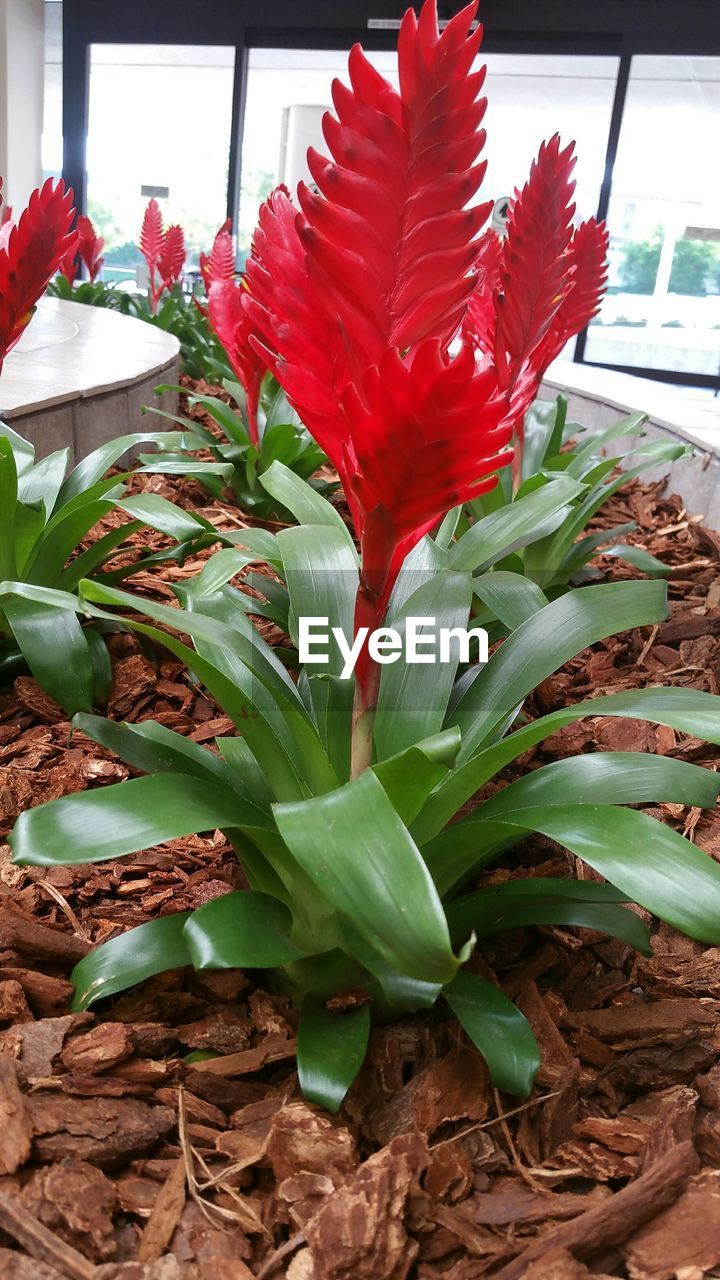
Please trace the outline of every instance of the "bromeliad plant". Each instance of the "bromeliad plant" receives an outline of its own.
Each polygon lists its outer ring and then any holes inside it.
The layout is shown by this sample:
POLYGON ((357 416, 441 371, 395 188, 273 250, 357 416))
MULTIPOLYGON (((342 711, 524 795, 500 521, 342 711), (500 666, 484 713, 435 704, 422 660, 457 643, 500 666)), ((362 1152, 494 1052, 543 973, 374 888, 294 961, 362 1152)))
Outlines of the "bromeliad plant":
MULTIPOLYGON (((59 450, 36 462, 34 446, 0 422, 0 490, 4 532, 0 545, 0 687, 26 667, 31 670, 42 687, 70 714, 105 703, 110 677, 109 659, 98 628, 82 625, 64 605, 65 593, 74 593, 83 577, 110 585, 167 560, 182 561, 190 554, 224 539, 205 518, 184 511, 163 497, 150 493, 128 494, 127 482, 135 472, 106 474, 127 451, 141 444, 183 445, 183 435, 176 433, 132 434, 110 441, 86 457, 66 475, 70 449, 59 450), (141 552, 121 567, 112 565, 131 536, 147 526, 171 538, 171 545, 157 553, 141 552), (93 526, 115 509, 132 518, 83 547, 83 543, 93 526)), ((196 464, 158 454, 147 456, 141 471, 188 474, 196 464)), ((204 468, 227 477, 228 470, 208 462, 204 468)))
MULTIPOLYGON (((201 269, 207 293, 207 308, 196 299, 197 310, 207 319, 229 366, 221 381, 228 400, 213 395, 197 394, 188 396, 189 410, 202 409, 215 424, 215 431, 203 426, 196 415, 192 418, 169 415, 184 431, 189 448, 209 450, 219 462, 232 465, 231 488, 240 508, 262 519, 289 519, 292 514, 274 499, 259 480, 276 460, 307 480, 328 460, 305 427, 255 344, 260 335, 242 303, 248 291, 246 279, 235 280, 235 254, 227 224, 218 231, 210 254, 201 256, 201 269)), ((217 497, 222 488, 216 479, 204 477, 200 481, 217 497)), ((335 487, 332 482, 316 480, 312 485, 325 494, 335 487)), ((170 388, 158 387, 159 393, 170 388)))
MULTIPOLYGON (((357 47, 350 56, 351 89, 336 84, 325 130, 333 161, 309 156, 320 196, 300 188, 301 215, 280 192, 267 207, 250 276, 250 312, 264 335, 268 359, 298 410, 340 471, 362 552, 332 506, 278 462, 261 482, 301 523, 277 533, 244 530, 243 549, 221 550, 181 592, 182 610, 142 601, 116 588, 86 581, 66 606, 98 621, 118 620, 184 659, 233 720, 239 736, 218 740, 219 756, 155 724, 121 725, 83 714, 75 724, 147 776, 43 805, 22 815, 11 837, 15 860, 32 865, 109 860, 196 831, 221 828, 236 849, 252 888, 131 930, 88 955, 74 971, 78 1007, 176 965, 265 969, 274 985, 291 993, 299 1010, 298 1067, 305 1095, 336 1110, 364 1058, 371 1020, 446 1002, 484 1055, 497 1088, 527 1094, 539 1057, 530 1027, 501 990, 474 971, 471 954, 477 939, 521 923, 558 923, 602 929, 647 952, 648 928, 625 904, 636 901, 697 939, 720 942, 720 868, 667 826, 625 805, 669 800, 709 807, 720 790, 715 774, 678 760, 632 753, 601 753, 553 763, 513 782, 457 819, 481 787, 556 728, 589 715, 645 717, 719 742, 718 699, 691 690, 649 689, 603 697, 524 723, 520 709, 534 686, 580 650, 621 629, 654 624, 666 616, 665 587, 659 582, 600 584, 549 602, 535 583, 503 571, 470 578, 489 556, 506 555, 520 534, 507 527, 478 543, 473 529, 451 545, 452 516, 433 540, 427 535, 445 513, 493 485, 493 472, 510 462, 507 396, 493 367, 478 368, 471 346, 447 350, 466 307, 485 209, 467 208, 482 179, 482 72, 471 71, 480 40, 473 3, 438 33, 434 4, 426 3, 419 19, 407 13, 399 38, 400 94, 377 74, 357 47), (475 592, 510 632, 486 664, 405 665, 366 630, 431 618, 435 628, 467 628, 475 592), (608 882, 527 879, 473 889, 477 874, 533 830, 559 841, 608 882), (356 643, 356 681, 342 679, 344 657, 334 643, 323 666, 304 665, 295 681, 248 616, 265 611, 296 640, 300 618, 323 618, 356 643), (261 560, 272 566, 261 603, 226 585, 239 570, 261 560)), ((578 482, 561 476, 565 500, 578 482)))

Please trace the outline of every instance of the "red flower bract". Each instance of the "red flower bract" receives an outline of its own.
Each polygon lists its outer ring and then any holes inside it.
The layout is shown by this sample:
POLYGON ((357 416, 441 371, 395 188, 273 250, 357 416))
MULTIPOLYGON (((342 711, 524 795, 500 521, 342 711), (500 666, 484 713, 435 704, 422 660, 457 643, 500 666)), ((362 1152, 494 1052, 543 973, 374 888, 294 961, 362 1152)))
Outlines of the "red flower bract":
POLYGON ((227 219, 219 229, 215 236, 210 254, 200 253, 199 258, 199 266, 206 292, 209 296, 211 284, 220 281, 232 281, 235 276, 235 253, 233 245, 231 230, 231 220, 227 219))
POLYGON ((248 271, 250 294, 244 305, 262 332, 270 363, 307 426, 338 468, 361 542, 363 566, 357 616, 381 618, 403 558, 450 505, 493 484, 489 474, 511 459, 503 450, 511 431, 497 426, 507 407, 492 369, 478 370, 470 346, 451 359, 447 347, 463 319, 482 245, 477 236, 491 205, 468 206, 483 178, 485 166, 477 161, 484 144, 484 70, 471 72, 482 31, 470 31, 477 4, 468 5, 439 35, 435 4, 428 0, 418 21, 410 10, 403 20, 398 46, 399 94, 374 69, 357 45, 349 55, 350 89, 335 81, 332 92, 336 115, 326 114, 323 131, 333 160, 309 152, 308 162, 320 195, 299 187, 300 216, 285 195, 277 191, 262 210, 248 271))
POLYGON ((257 415, 261 385, 267 367, 263 358, 250 343, 250 338, 256 331, 252 318, 243 308, 242 299, 245 288, 243 283, 225 279, 211 283, 208 296, 208 320, 225 351, 234 373, 245 391, 246 399, 248 431, 252 443, 257 447, 259 443, 257 415))
POLYGON ((150 309, 155 314, 160 298, 165 290, 170 290, 179 279, 184 265, 186 254, 183 229, 178 225, 171 225, 165 231, 159 206, 155 199, 151 198, 145 210, 140 237, 140 250, 148 266, 150 309))
POLYGON ((28 205, 10 231, 6 241, 0 249, 0 369, 5 356, 18 340, 32 317, 34 307, 62 260, 74 244, 75 233, 70 231, 74 215, 72 190, 66 190, 62 181, 48 179, 42 187, 31 194, 28 205))
POLYGON ((78 215, 77 221, 78 241, 78 253, 87 270, 91 283, 95 280, 104 262, 102 255, 104 244, 104 239, 96 234, 92 221, 86 215, 78 215))

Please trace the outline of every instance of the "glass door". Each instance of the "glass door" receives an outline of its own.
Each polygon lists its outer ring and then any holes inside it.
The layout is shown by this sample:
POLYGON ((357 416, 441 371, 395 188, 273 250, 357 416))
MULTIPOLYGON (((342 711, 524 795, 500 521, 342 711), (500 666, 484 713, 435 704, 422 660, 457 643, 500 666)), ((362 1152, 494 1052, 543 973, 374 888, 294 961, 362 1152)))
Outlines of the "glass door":
POLYGON ((90 50, 89 122, 87 146, 88 213, 105 242, 105 279, 133 279, 141 260, 137 245, 144 210, 151 195, 158 199, 165 223, 179 222, 185 231, 189 266, 196 264, 199 252, 207 249, 226 215, 235 51, 233 47, 93 44, 90 50))

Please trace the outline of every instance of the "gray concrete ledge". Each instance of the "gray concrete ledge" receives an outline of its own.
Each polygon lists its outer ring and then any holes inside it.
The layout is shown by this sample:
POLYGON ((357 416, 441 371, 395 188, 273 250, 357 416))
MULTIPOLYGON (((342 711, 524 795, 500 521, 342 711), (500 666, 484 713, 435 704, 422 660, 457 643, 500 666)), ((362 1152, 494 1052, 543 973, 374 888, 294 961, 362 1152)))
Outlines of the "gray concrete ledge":
POLYGON ((71 461, 76 461, 110 439, 129 432, 164 429, 162 420, 142 415, 142 406, 152 404, 175 412, 178 397, 167 394, 160 400, 154 396, 154 387, 161 383, 177 384, 179 372, 179 343, 175 337, 142 321, 109 310, 45 297, 38 305, 37 313, 19 343, 7 357, 0 381, 0 417, 34 444, 39 458, 65 446, 71 449, 71 461))
MULTIPOLYGON (((703 515, 709 527, 720 528, 720 399, 698 397, 690 390, 678 388, 626 374, 557 360, 551 367, 543 383, 541 394, 547 399, 561 392, 569 401, 568 417, 590 430, 600 431, 631 411, 642 411, 648 415, 647 438, 672 440, 692 444, 694 456, 652 468, 643 473, 643 478, 652 479, 667 475, 672 491, 679 493, 691 513, 703 515)), ((619 453, 638 444, 637 440, 622 438, 613 444, 619 453)))

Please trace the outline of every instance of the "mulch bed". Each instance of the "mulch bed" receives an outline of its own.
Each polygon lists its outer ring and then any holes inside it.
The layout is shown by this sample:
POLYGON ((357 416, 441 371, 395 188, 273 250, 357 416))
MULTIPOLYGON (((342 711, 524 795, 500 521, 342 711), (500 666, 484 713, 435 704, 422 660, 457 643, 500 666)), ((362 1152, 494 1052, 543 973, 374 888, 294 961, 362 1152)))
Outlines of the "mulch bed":
MULTIPOLYGON (((720 954, 655 923, 652 960, 590 931, 561 928, 521 929, 486 943, 473 963, 515 998, 536 1030, 543 1064, 531 1099, 522 1104, 491 1089, 482 1060, 455 1023, 437 1014, 375 1030, 367 1063, 337 1119, 300 1099, 294 1064, 295 1015, 288 1005, 238 972, 165 974, 89 1013, 70 1014, 68 972, 94 944, 164 913, 193 908, 244 883, 233 852, 219 832, 178 840, 119 862, 79 868, 14 868, 7 845, 0 847, 0 1276, 18 1280, 219 1280, 548 1280, 696 1280, 720 1273, 720 954)), ((684 511, 679 499, 635 482, 610 502, 597 527, 638 520, 637 542, 671 565, 672 620, 599 643, 542 684, 530 710, 540 714, 601 692, 665 683, 718 692, 720 648, 720 538, 684 511)), ((70 738, 64 714, 27 676, 0 698, 0 841, 25 806, 129 777, 129 767, 79 733, 70 738)), ((108 714, 134 722, 151 717, 203 744, 233 727, 172 656, 148 657, 132 637, 111 638, 114 678, 108 714)), ((524 771, 567 755, 599 749, 645 750, 717 767, 720 750, 643 722, 596 718, 557 732, 521 760, 524 771)), ((593 875, 553 842, 534 837, 492 874, 498 881, 533 870, 546 875, 593 875)), ((237 507, 210 502, 196 483, 151 476, 141 483, 232 528, 244 525, 237 507)), ((720 816, 666 804, 653 812, 720 858, 720 816)), ((155 575, 141 575, 131 588, 169 597, 155 575)), ((599 563, 608 577, 635 576, 610 558, 599 563)), ((162 575, 178 578, 198 571, 196 560, 162 575)))

